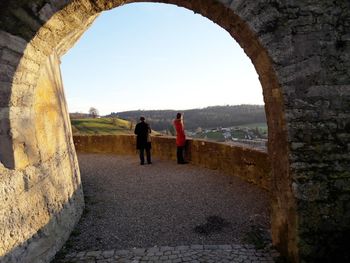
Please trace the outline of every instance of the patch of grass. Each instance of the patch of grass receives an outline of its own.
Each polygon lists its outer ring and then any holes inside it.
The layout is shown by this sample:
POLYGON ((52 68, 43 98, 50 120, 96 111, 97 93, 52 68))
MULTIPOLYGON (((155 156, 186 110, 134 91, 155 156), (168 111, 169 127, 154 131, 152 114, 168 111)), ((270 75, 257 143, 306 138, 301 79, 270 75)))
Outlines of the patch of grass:
POLYGON ((97 219, 103 219, 105 217, 99 214, 98 216, 97 214, 97 219))
POLYGON ((59 263, 63 262, 64 259, 67 254, 73 247, 73 243, 70 238, 69 238, 61 249, 55 256, 51 262, 54 263, 59 263))
POLYGON ((194 228, 194 232, 203 235, 208 235, 212 233, 219 232, 220 232, 226 227, 230 225, 231 224, 224 219, 218 216, 214 215, 215 216, 210 216, 206 218, 206 223, 199 225, 198 225, 194 228))
POLYGON ((246 133, 244 131, 238 130, 236 131, 232 131, 231 134, 233 138, 244 139, 245 139, 245 137, 246 133))
POLYGON ((81 218, 85 218, 86 217, 89 212, 90 214, 90 210, 89 207, 88 209, 86 205, 85 207, 82 214, 81 218))
POLYGON ((250 230, 249 231, 245 233, 245 235, 243 239, 244 242, 255 246, 256 249, 262 249, 266 247, 269 243, 267 239, 267 237, 266 233, 261 227, 257 226, 252 226, 250 230))
POLYGON ((226 140, 221 132, 213 131, 209 131, 211 132, 197 134, 193 135, 193 138, 197 138, 209 140, 213 141, 222 142, 226 140))
POLYGON ((128 134, 133 134, 133 130, 134 126, 128 121, 116 118, 85 118, 83 119, 73 119, 71 120, 73 135, 107 135, 128 134))
POLYGON ((67 253, 67 251, 68 251, 73 248, 73 242, 69 240, 65 243, 64 248, 64 252, 67 253))
POLYGON ((71 237, 78 237, 81 233, 81 231, 77 229, 74 229, 71 234, 71 237))
POLYGON ((100 203, 100 202, 93 197, 94 196, 86 196, 88 195, 84 196, 85 205, 88 206, 93 206, 100 203))
MULTIPOLYGON (((115 135, 130 134, 134 134, 135 125, 129 121, 117 118, 85 118, 81 119, 71 119, 71 123, 73 135, 115 135)), ((161 135, 159 132, 152 130, 152 135, 154 136, 161 135)))
POLYGON ((223 132, 215 132, 217 131, 213 132, 215 131, 206 133, 207 139, 211 140, 220 141, 225 141, 225 139, 222 133, 223 132))
POLYGON ((278 256, 277 258, 274 258, 274 262, 277 263, 287 263, 288 262, 286 258, 282 256, 278 256))
POLYGON ((258 127, 259 131, 266 133, 268 128, 267 125, 267 123, 248 123, 250 124, 239 125, 234 127, 246 128, 245 127, 253 129, 258 127))

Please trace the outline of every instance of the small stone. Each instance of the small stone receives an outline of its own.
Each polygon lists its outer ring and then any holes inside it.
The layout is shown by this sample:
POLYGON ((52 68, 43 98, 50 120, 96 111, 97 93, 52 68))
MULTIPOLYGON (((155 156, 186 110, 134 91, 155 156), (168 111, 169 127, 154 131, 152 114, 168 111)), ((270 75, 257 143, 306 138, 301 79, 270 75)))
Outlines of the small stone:
POLYGON ((173 260, 171 259, 177 259, 178 257, 178 255, 169 255, 169 259, 173 260))
POLYGON ((77 257, 77 253, 73 253, 75 252, 68 254, 64 257, 67 258, 72 258, 77 257))
POLYGON ((95 258, 101 255, 101 251, 91 251, 87 252, 86 256, 89 257, 95 257, 95 258))
POLYGON ((211 250, 218 249, 218 246, 216 245, 204 245, 204 249, 209 250, 207 249, 211 250))
POLYGON ((131 251, 125 250, 119 250, 114 253, 117 255, 128 255, 130 252, 131 251))
POLYGON ((182 251, 188 250, 190 247, 188 246, 177 246, 176 245, 175 250, 182 251))
POLYGON ((132 249, 134 250, 130 251, 136 255, 141 255, 145 253, 146 249, 140 248, 136 248, 138 249, 132 249))
POLYGON ((102 255, 104 258, 108 258, 113 257, 113 256, 115 252, 114 250, 107 250, 109 251, 104 251, 103 250, 102 255))
POLYGON ((202 245, 191 245, 190 248, 196 250, 203 250, 204 246, 202 245))
POLYGON ((154 247, 147 249, 147 253, 150 252, 150 253, 159 252, 160 248, 158 247, 154 247))
POLYGON ((165 247, 160 247, 160 250, 161 252, 169 250, 171 251, 175 249, 174 247, 164 246, 165 247))
POLYGON ((232 250, 232 249, 231 245, 219 245, 218 248, 224 250, 232 250))

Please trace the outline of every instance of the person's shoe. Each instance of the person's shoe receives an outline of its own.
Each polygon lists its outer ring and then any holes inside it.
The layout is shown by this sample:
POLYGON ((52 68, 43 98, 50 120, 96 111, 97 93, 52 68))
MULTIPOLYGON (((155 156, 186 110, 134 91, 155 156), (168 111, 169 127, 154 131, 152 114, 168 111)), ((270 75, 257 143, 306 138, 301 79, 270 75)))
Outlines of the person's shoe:
POLYGON ((144 163, 140 163, 140 165, 144 165, 144 163))
POLYGON ((178 164, 188 164, 188 162, 184 161, 182 162, 178 162, 178 164))
POLYGON ((152 162, 148 162, 148 164, 152 164, 152 162))

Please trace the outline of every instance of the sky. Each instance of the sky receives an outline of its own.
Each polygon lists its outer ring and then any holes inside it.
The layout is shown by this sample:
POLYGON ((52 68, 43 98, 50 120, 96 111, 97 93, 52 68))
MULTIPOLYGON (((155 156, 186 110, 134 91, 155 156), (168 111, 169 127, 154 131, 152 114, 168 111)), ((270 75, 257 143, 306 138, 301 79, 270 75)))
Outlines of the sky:
POLYGON ((134 3, 125 5, 102 13, 76 44, 62 58, 61 69, 69 112, 87 112, 91 106, 98 109, 101 115, 130 110, 151 110, 168 109, 181 110, 218 105, 263 104, 262 89, 253 65, 242 49, 227 31, 206 18, 187 9, 167 4, 143 3, 134 3))

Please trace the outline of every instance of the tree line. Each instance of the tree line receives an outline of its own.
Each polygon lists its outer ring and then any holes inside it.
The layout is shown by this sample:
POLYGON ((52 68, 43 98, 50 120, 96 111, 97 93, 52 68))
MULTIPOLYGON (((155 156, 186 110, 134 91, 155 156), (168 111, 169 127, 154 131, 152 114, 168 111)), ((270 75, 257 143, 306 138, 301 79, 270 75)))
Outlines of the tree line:
POLYGON ((226 106, 213 106, 200 109, 192 109, 183 111, 169 110, 141 110, 118 112, 113 112, 105 117, 117 117, 135 122, 137 122, 140 116, 144 116, 147 122, 151 125, 152 129, 161 131, 162 130, 168 130, 171 125, 172 127, 172 122, 175 117, 177 112, 184 112, 185 126, 187 130, 194 130, 200 127, 207 129, 221 127, 227 127, 255 123, 262 123, 266 122, 265 110, 263 105, 228 105, 226 106))

